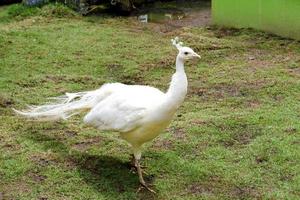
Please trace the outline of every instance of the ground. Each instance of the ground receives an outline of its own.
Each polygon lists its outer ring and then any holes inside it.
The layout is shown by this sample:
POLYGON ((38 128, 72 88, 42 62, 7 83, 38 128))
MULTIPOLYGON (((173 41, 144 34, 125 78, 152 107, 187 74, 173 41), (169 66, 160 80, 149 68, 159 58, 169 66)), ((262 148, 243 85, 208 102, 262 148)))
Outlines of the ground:
POLYGON ((300 126, 300 42, 278 37, 265 33, 248 30, 223 29, 214 27, 186 27, 163 31, 154 24, 140 24, 133 18, 101 16, 80 17, 64 8, 58 11, 48 6, 38 10, 24 10, 11 6, 0 9, 0 195, 0 199, 37 199, 41 200, 84 199, 300 199, 300 160, 299 156, 300 126), (158 192, 156 196, 145 190, 138 191, 138 177, 129 167, 130 151, 127 144, 120 139, 116 133, 98 131, 82 124, 82 116, 76 116, 67 121, 51 122, 38 122, 25 120, 12 113, 12 108, 22 109, 28 104, 42 104, 49 97, 61 95, 65 92, 92 90, 97 88, 106 82, 119 82, 150 85, 166 90, 174 69, 176 49, 170 45, 170 39, 177 36, 203 57, 199 62, 190 62, 186 64, 189 83, 188 95, 169 128, 153 142, 145 145, 142 162, 147 173, 146 180, 158 192))

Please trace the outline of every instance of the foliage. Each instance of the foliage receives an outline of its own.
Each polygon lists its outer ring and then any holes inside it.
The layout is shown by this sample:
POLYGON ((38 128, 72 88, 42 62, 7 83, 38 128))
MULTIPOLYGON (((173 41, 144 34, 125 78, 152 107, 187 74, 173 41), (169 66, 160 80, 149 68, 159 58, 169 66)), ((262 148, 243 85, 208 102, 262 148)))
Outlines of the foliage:
POLYGON ((23 4, 15 4, 7 7, 0 15, 0 21, 4 21, 23 20, 24 18, 36 16, 53 17, 58 17, 56 18, 65 17, 74 17, 79 15, 74 11, 68 7, 60 3, 50 3, 46 5, 36 6, 30 7, 32 6, 27 6, 23 4))
POLYGON ((78 16, 78 14, 74 11, 65 5, 60 3, 52 3, 54 4, 49 4, 43 7, 43 9, 41 11, 41 15, 46 17, 49 16, 55 17, 59 18, 72 17, 78 16))
POLYGON ((13 5, 8 7, 8 12, 7 12, 10 17, 18 17, 22 18, 30 16, 33 16, 39 13, 39 7, 29 7, 22 4, 15 4, 13 5))

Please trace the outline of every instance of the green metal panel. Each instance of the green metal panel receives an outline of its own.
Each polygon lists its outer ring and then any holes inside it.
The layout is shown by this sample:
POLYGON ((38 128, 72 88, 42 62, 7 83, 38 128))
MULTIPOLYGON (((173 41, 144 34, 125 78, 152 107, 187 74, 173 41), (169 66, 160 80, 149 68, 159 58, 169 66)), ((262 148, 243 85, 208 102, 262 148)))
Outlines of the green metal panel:
POLYGON ((281 26, 284 22, 284 16, 282 2, 286 0, 269 0, 267 1, 261 1, 261 15, 260 28, 272 32, 272 29, 276 29, 274 30, 280 29, 281 26))
POLYGON ((294 38, 300 40, 300 0, 212 0, 212 6, 213 20, 214 24, 233 27, 242 28, 254 28, 274 33, 282 36, 294 38))
POLYGON ((253 26, 255 26, 259 21, 259 15, 255 12, 252 11, 258 8, 259 8, 259 1, 251 1, 253 0, 248 1, 244 1, 242 6, 238 3, 241 1, 237 0, 236 0, 235 4, 236 4, 235 8, 236 8, 235 12, 233 13, 241 17, 236 17, 237 20, 238 18, 239 23, 243 23, 247 24, 252 27, 253 26))
POLYGON ((298 39, 300 40, 300 1, 298 0, 288 0, 290 1, 286 1, 285 0, 286 4, 284 8, 283 13, 287 13, 285 15, 285 20, 289 23, 285 23, 285 27, 289 30, 288 35, 290 36, 294 36, 298 39), (290 9, 291 8, 293 9, 290 9), (295 28, 292 28, 293 27, 295 28))

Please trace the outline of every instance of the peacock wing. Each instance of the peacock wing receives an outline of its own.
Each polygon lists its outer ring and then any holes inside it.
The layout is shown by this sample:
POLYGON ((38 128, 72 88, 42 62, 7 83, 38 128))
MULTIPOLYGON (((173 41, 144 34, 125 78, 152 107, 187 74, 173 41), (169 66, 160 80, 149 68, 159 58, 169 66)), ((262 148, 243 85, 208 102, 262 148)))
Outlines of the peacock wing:
POLYGON ((112 95, 103 101, 98 104, 85 116, 84 121, 86 123, 96 127, 101 130, 112 130, 122 132, 127 132, 134 129, 140 125, 142 120, 145 116, 146 108, 145 106, 137 102, 139 100, 134 98, 130 98, 125 95, 112 95))

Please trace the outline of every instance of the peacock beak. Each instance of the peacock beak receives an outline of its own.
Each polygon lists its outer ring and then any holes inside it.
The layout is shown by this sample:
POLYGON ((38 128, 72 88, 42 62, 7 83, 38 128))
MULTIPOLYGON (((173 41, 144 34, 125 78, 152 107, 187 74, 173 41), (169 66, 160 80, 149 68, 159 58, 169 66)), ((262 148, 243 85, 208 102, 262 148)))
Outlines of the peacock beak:
POLYGON ((194 52, 193 55, 193 57, 197 57, 197 58, 201 59, 201 56, 194 52))

